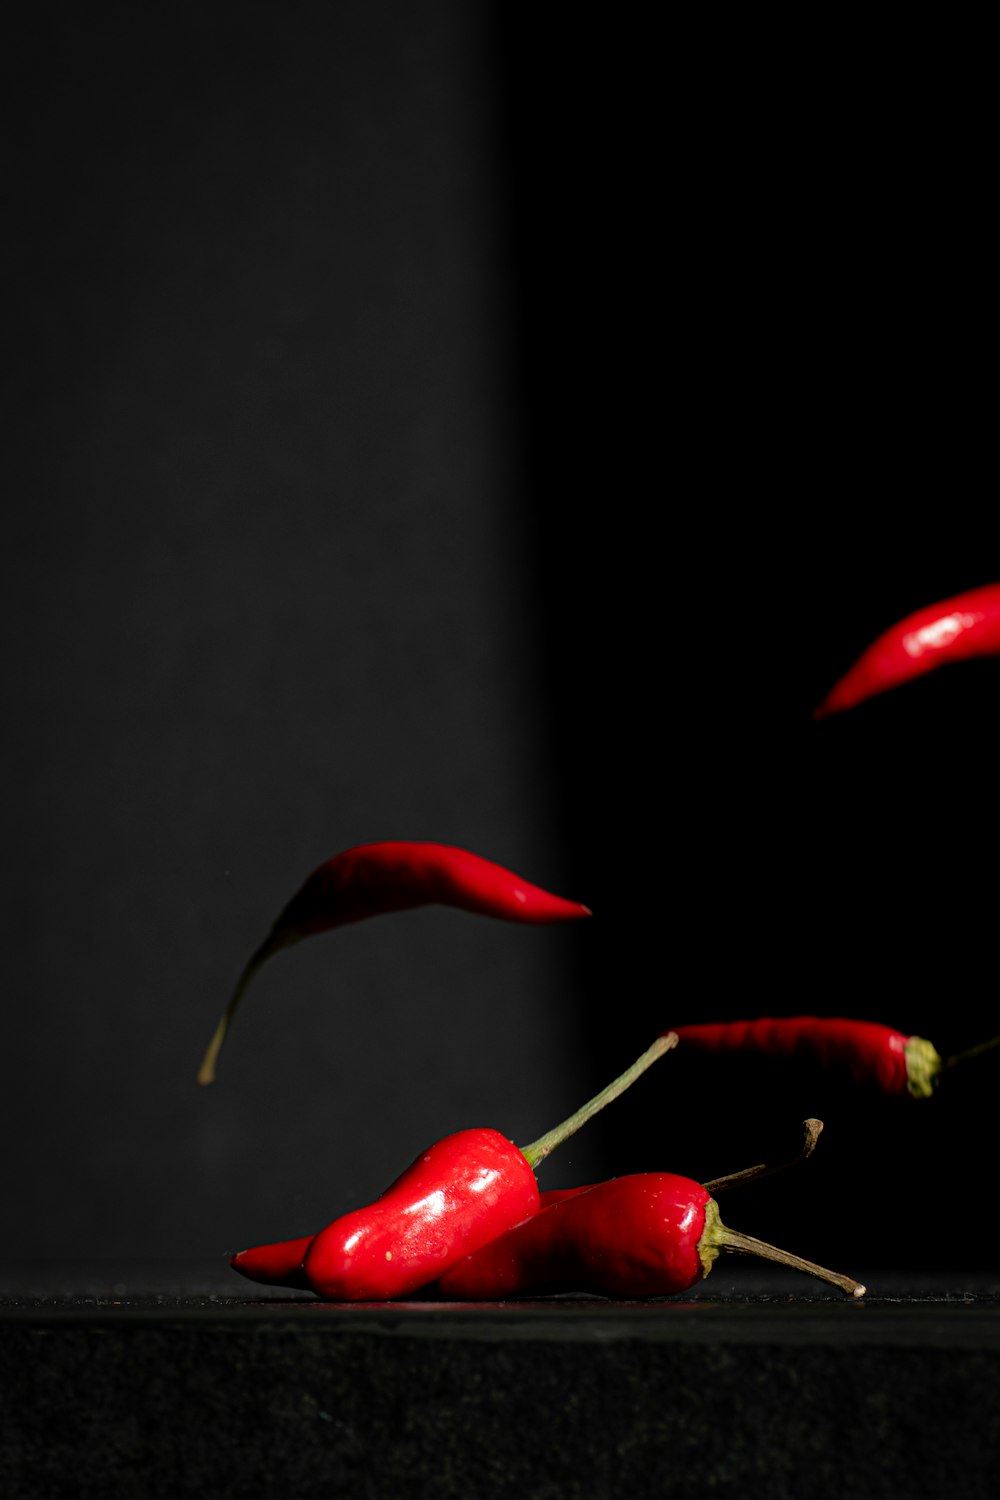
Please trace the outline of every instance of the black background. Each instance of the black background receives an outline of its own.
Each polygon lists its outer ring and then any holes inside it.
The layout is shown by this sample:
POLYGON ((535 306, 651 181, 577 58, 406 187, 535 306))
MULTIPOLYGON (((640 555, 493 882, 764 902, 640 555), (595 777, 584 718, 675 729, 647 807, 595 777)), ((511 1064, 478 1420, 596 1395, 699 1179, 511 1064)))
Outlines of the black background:
MULTIPOLYGON (((872 636, 919 605, 1000 577, 988 358, 994 342, 986 114, 976 37, 964 33, 667 31, 583 26, 518 7, 408 6, 383 4, 40 13, 20 22, 4 60, 8 112, 5 607, 5 1241, 9 1258, 185 1256, 214 1263, 237 1245, 302 1233, 377 1193, 431 1138, 479 1122, 530 1140, 595 1090, 669 1024, 773 1012, 866 1015, 958 1050, 994 1031, 997 661, 957 664, 822 724, 811 710, 872 636), (524 930, 435 909, 372 922, 278 956, 247 1001, 211 1090, 195 1087, 195 1066, 240 965, 310 868, 351 843, 408 836, 464 844, 594 909, 589 924, 524 930)), ((658 1166, 711 1178, 794 1143, 805 1114, 827 1122, 814 1162, 726 1204, 732 1223, 844 1270, 993 1268, 974 1221, 993 1168, 992 1057, 925 1103, 870 1098, 829 1077, 673 1056, 542 1168, 543 1186, 658 1166)))

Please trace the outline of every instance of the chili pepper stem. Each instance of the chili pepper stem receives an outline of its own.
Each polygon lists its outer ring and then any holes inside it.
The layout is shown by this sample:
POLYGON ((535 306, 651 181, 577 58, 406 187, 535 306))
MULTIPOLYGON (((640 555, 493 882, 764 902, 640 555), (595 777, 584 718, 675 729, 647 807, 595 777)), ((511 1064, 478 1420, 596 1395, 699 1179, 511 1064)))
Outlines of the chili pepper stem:
POLYGON ((762 1163, 702 1184, 713 1197, 720 1192, 738 1187, 798 1164, 808 1158, 814 1150, 824 1126, 822 1121, 810 1117, 804 1123, 804 1136, 802 1145, 795 1155, 777 1162, 762 1163))
POLYGON ((996 1048, 1000 1045, 1000 1036, 996 1036, 950 1056, 941 1063, 940 1072, 946 1070, 996 1048))
POLYGON ((221 1017, 204 1055, 197 1074, 197 1081, 201 1086, 214 1082, 218 1058, 232 1021, 251 982, 262 966, 280 949, 296 941, 296 936, 274 932, 263 942, 247 962, 240 975, 228 1004, 221 1017))
POLYGON ((677 1045, 678 1038, 675 1033, 669 1032, 662 1035, 621 1075, 568 1118, 530 1144, 520 1148, 531 1166, 535 1167, 559 1145, 575 1133, 592 1117, 621 1094, 662 1055, 677 1045))
POLYGON ((710 1199, 706 1209, 705 1226, 699 1246, 699 1251, 710 1266, 719 1250, 749 1254, 776 1262, 787 1267, 812 1276, 833 1286, 856 1299, 865 1295, 866 1287, 852 1278, 832 1271, 753 1237, 730 1229, 722 1223, 717 1210, 710 1212, 714 1200, 710 1199))

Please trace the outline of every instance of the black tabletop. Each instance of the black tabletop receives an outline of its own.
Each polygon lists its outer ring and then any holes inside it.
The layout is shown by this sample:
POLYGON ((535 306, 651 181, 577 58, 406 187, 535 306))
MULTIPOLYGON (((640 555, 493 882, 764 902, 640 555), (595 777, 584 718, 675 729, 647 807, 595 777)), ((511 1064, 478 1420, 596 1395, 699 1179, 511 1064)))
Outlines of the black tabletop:
POLYGON ((243 1288, 226 1269, 149 1264, 5 1269, 0 1274, 3 1463, 10 1495, 216 1495, 585 1496, 694 1494, 723 1483, 751 1496, 941 1496, 959 1474, 962 1496, 991 1496, 1000 1441, 1000 1283, 978 1275, 917 1278, 877 1274, 863 1299, 855 1299, 777 1269, 725 1268, 682 1297, 635 1303, 574 1296, 485 1304, 433 1302, 334 1304, 281 1288, 243 1288))

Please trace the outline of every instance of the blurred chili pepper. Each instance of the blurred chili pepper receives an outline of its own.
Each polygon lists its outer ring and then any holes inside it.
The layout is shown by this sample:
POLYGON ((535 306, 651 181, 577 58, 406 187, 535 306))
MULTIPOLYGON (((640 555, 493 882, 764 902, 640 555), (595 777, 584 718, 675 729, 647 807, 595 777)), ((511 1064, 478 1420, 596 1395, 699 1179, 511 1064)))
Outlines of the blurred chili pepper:
POLYGON ((814 711, 817 720, 852 707, 866 699, 911 680, 948 663, 977 656, 1000 654, 1000 583, 991 583, 924 607, 908 615, 877 637, 838 681, 814 711))
POLYGON ((248 986, 263 964, 280 950, 307 937, 374 916, 430 904, 440 904, 509 921, 532 924, 548 924, 591 916, 588 907, 558 896, 528 882, 506 868, 461 848, 430 842, 396 841, 360 845, 342 852, 317 868, 280 913, 267 937, 246 964, 202 1060, 197 1077, 202 1085, 214 1081, 218 1057, 227 1033, 248 986))
POLYGON ((658 1058, 677 1044, 673 1033, 662 1034, 629 1068, 570 1117, 522 1149, 491 1128, 478 1128, 453 1133, 424 1151, 374 1203, 340 1216, 307 1241, 298 1266, 292 1265, 287 1243, 234 1255, 231 1266, 257 1280, 288 1281, 283 1273, 290 1270, 293 1285, 304 1285, 323 1298, 340 1301, 387 1300, 405 1296, 436 1278, 447 1265, 538 1210, 540 1200, 534 1169, 551 1151, 625 1090, 658 1058))
POLYGON ((435 1289, 442 1299, 492 1301, 542 1293, 593 1293, 631 1299, 666 1296, 687 1290, 707 1275, 721 1250, 757 1255, 818 1278, 857 1298, 865 1293, 864 1285, 725 1226, 706 1186, 672 1173, 641 1173, 612 1179, 543 1209, 461 1260, 439 1277, 435 1289))
POLYGON ((821 1065, 844 1069, 857 1084, 874 1084, 879 1090, 891 1094, 930 1098, 943 1065, 941 1057, 929 1041, 871 1021, 808 1015, 685 1025, 673 1028, 681 1045, 714 1054, 733 1053, 755 1053, 767 1057, 792 1057, 809 1059, 821 1065))

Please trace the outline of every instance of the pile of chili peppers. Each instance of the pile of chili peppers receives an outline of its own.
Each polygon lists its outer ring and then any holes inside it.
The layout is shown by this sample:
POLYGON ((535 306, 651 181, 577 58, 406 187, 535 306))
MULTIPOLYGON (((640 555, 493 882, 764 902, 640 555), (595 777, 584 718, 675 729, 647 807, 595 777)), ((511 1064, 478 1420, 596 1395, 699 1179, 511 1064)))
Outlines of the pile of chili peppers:
MULTIPOLYGON (((930 1041, 868 1019, 800 1015, 678 1025, 662 1033, 628 1070, 563 1123, 522 1148, 493 1128, 461 1130, 429 1146, 372 1204, 335 1217, 316 1232, 246 1249, 230 1257, 231 1268, 254 1282, 306 1290, 324 1299, 357 1303, 419 1296, 478 1301, 570 1292, 640 1300, 682 1293, 708 1274, 722 1250, 762 1256, 812 1276, 855 1298, 866 1292, 860 1282, 727 1228, 721 1220, 715 1195, 793 1164, 769 1161, 703 1184, 665 1170, 630 1174, 573 1188, 539 1191, 534 1169, 547 1155, 670 1050, 701 1052, 779 1059, 786 1066, 819 1066, 892 1096, 927 1099, 954 1064, 1000 1043, 999 1037, 944 1060, 930 1041)), ((357 846, 320 865, 290 900, 243 969, 202 1060, 198 1082, 212 1083, 223 1043, 254 975, 282 948, 349 923, 434 902, 513 922, 538 924, 578 920, 592 915, 585 905, 554 895, 493 862, 451 845, 398 841, 357 846)), ((884 632, 830 690, 814 713, 819 720, 952 661, 1000 652, 1000 584, 987 585, 919 610, 884 632)), ((798 1161, 810 1156, 823 1125, 810 1119, 798 1161)))
MULTIPOLYGON (((349 1302, 389 1300, 430 1293, 455 1300, 572 1289, 618 1296, 662 1296, 684 1290, 707 1274, 721 1250, 736 1250, 781 1261, 857 1297, 865 1290, 858 1282, 724 1227, 709 1187, 670 1173, 636 1174, 574 1189, 539 1192, 534 1169, 550 1152, 625 1090, 656 1060, 677 1045, 677 1033, 666 1031, 619 1077, 562 1123, 522 1148, 493 1128, 460 1130, 431 1145, 371 1204, 336 1217, 314 1234, 245 1250, 231 1257, 232 1268, 252 1280, 306 1289, 325 1299, 349 1302)), ((223 1040, 254 974, 279 948, 350 922, 436 901, 513 922, 547 923, 588 917, 588 907, 560 898, 465 850, 432 843, 395 842, 360 846, 338 855, 313 872, 282 912, 240 976, 198 1071, 199 1082, 212 1082, 223 1040)), ((773 1169, 764 1163, 734 1177, 743 1180, 773 1169)))

